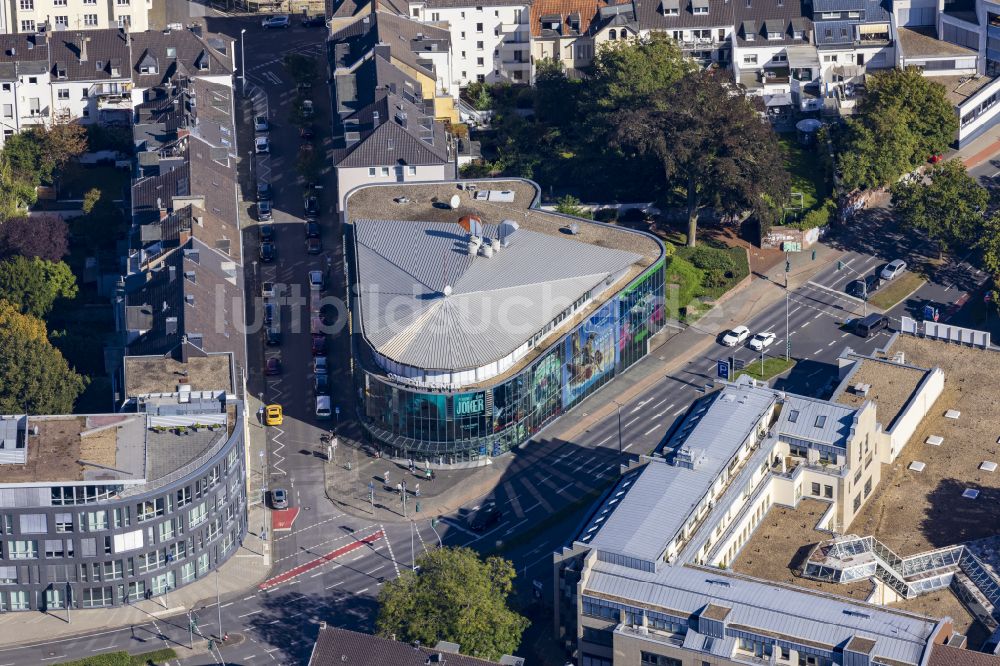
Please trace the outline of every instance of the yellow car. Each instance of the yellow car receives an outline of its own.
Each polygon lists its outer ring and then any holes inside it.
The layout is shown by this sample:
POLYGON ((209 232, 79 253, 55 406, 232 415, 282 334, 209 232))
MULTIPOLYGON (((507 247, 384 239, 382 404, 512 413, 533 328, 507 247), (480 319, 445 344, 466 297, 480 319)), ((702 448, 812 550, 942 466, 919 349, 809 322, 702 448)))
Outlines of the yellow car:
POLYGON ((269 426, 277 426, 283 424, 283 416, 282 407, 276 404, 272 404, 266 406, 265 413, 265 423, 269 426))

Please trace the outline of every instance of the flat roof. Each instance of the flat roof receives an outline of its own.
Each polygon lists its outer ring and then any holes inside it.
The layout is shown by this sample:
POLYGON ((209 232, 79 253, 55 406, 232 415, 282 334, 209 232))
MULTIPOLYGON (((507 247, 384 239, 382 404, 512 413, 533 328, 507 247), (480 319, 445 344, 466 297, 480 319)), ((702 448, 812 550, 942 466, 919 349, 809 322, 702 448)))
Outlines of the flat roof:
MULTIPOLYGON (((905 27, 899 26, 897 30, 899 44, 901 52, 903 58, 962 56, 974 56, 978 55, 977 51, 938 39, 936 30, 933 26, 923 27, 905 27)), ((930 77, 933 81, 939 77, 930 77)))
POLYGON ((79 484, 90 482, 97 484, 106 483, 143 481, 144 475, 145 415, 108 414, 98 415, 27 416, 26 459, 25 464, 0 464, 0 484, 49 483, 79 484), (36 427, 39 434, 33 434, 36 427))
POLYGON ((886 431, 890 431, 899 414, 913 396, 920 384, 931 371, 906 364, 896 363, 888 359, 879 359, 853 354, 846 355, 857 362, 855 368, 848 377, 846 390, 840 392, 834 399, 838 403, 854 408, 858 408, 867 401, 875 401, 878 419, 886 431), (870 387, 866 395, 856 392, 853 388, 859 384, 870 387))
POLYGON ((975 75, 973 76, 935 76, 927 78, 944 86, 946 90, 946 97, 953 105, 960 105, 995 80, 995 77, 984 75, 975 75))
POLYGON ((189 357, 186 362, 179 361, 171 356, 125 356, 125 371, 126 393, 128 397, 133 397, 158 393, 167 393, 176 392, 179 384, 191 385, 191 391, 224 391, 234 393, 231 367, 232 357, 228 352, 200 357, 189 357))
MULTIPOLYGON (((405 366, 448 371, 483 367, 510 356, 585 292, 607 291, 585 310, 589 313, 663 256, 662 244, 650 235, 615 226, 553 214, 533 208, 538 190, 526 180, 484 180, 455 182, 365 187, 350 194, 344 208, 347 222, 355 225, 358 271, 361 288, 361 324, 368 342, 382 355, 405 366), (515 221, 519 228, 507 246, 490 256, 468 256, 465 231, 457 224, 460 218, 471 215, 481 219, 486 237, 496 237, 503 221, 515 221), (461 202, 455 210, 448 203, 456 194, 461 202), (475 184, 474 192, 464 188, 467 183, 475 184), (576 233, 570 233, 570 224, 576 222, 576 233)), ((562 321, 532 352, 545 348, 576 321, 576 317, 562 321)), ((503 374, 519 369, 538 354, 529 353, 503 374)))

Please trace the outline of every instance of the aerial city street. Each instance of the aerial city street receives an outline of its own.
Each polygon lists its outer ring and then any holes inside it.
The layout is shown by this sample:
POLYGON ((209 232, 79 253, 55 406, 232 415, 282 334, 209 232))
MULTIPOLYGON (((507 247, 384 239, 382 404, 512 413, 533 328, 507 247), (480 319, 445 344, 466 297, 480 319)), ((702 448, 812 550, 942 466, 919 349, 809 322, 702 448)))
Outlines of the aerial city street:
POLYGON ((1000 666, 1000 431, 995 426, 1000 237, 1000 5, 988 0, 930 3, 847 0, 503 0, 211 0, 18 0, 0 12, 0 666, 140 664, 558 666, 1000 666))

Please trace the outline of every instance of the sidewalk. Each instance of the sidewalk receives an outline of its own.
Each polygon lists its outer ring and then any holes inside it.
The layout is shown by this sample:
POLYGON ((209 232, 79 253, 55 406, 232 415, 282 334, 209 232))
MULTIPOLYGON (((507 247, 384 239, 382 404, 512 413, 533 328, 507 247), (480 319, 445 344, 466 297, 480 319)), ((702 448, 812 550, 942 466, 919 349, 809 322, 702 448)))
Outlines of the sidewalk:
MULTIPOLYGON (((491 464, 470 469, 433 469, 434 481, 425 480, 421 461, 414 461, 416 469, 411 473, 406 462, 373 457, 354 443, 341 438, 332 461, 325 464, 327 497, 346 513, 376 522, 396 522, 411 519, 425 519, 453 512, 461 506, 490 492, 516 458, 509 455, 491 460, 491 464), (407 483, 406 517, 396 483, 407 483), (369 482, 375 490, 374 507, 369 500, 369 482), (413 493, 419 483, 420 497, 413 493), (389 483, 384 483, 387 471, 389 483)), ((720 331, 746 322, 784 297, 784 264, 782 260, 761 277, 756 276, 746 288, 715 307, 693 325, 671 336, 664 332, 658 334, 647 357, 543 431, 546 438, 570 441, 615 412, 617 403, 629 403, 665 376, 678 371, 693 360, 701 357, 715 342, 720 331)), ((788 281, 790 290, 800 286, 842 255, 841 251, 822 245, 816 245, 816 260, 811 260, 811 249, 792 257, 788 281)))
POLYGON ((962 160, 967 169, 976 167, 984 163, 995 155, 1000 154, 1000 127, 994 127, 978 137, 961 149, 948 152, 943 156, 947 159, 956 157, 962 160))

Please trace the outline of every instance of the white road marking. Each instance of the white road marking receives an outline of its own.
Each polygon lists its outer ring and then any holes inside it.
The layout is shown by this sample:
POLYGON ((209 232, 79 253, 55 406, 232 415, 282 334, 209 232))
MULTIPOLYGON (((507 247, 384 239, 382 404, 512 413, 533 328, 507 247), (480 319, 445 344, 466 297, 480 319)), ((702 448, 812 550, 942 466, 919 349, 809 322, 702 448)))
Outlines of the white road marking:
POLYGON ((636 407, 628 413, 632 414, 638 411, 647 403, 648 403, 650 399, 646 399, 637 403, 636 407))
POLYGON ((362 588, 364 589, 359 590, 354 594, 359 595, 360 595, 366 592, 371 588, 368 587, 362 588))
POLYGON ((687 410, 687 407, 682 407, 673 413, 674 417, 679 415, 687 410))
POLYGON ((327 590, 334 588, 344 583, 343 579, 325 588, 327 590))
POLYGON ((398 563, 393 552, 389 538, 388 532, 385 530, 384 525, 379 524, 380 527, 384 536, 385 542, 387 546, 391 561, 395 570, 396 576, 399 577, 400 573, 398 563))
POLYGON ((661 427, 658 425, 656 425, 645 433, 644 434, 643 436, 647 436, 651 434, 655 431, 659 429, 661 427))
POLYGON ((248 613, 243 615, 238 616, 238 618, 243 618, 257 614, 262 613, 264 609, 260 609, 248 613))

